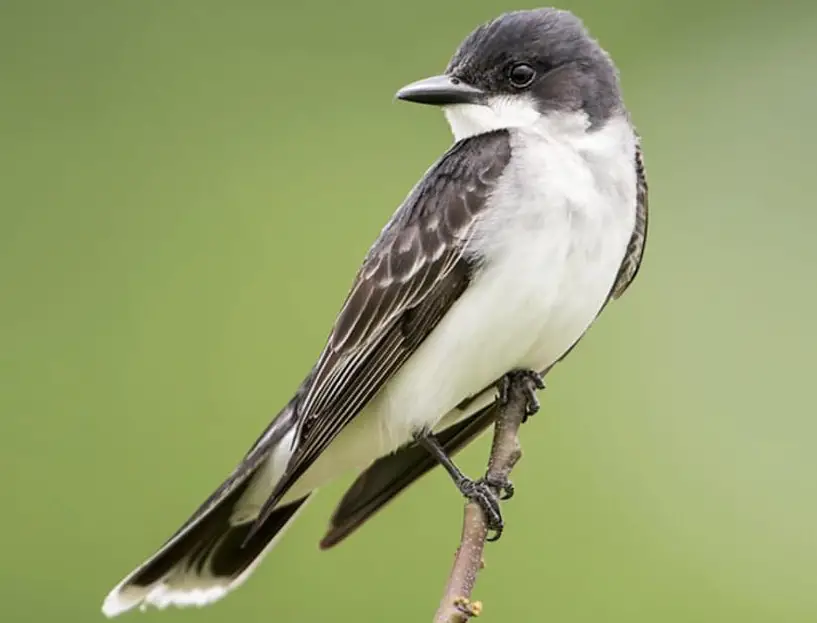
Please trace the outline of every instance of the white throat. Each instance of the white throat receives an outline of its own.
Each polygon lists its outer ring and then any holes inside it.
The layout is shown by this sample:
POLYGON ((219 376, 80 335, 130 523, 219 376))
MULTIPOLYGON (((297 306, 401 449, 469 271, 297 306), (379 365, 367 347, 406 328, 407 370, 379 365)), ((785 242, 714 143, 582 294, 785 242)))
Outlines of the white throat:
POLYGON ((519 96, 499 96, 493 98, 486 104, 459 104, 444 106, 444 112, 456 141, 480 134, 502 129, 526 127, 533 127, 544 118, 531 99, 519 96))

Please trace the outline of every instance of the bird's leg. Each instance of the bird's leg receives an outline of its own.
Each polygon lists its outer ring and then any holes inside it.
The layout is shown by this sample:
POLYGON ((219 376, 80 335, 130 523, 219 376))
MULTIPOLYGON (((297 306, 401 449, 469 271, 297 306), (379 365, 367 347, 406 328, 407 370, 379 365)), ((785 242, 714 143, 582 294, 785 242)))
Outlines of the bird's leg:
MULTIPOLYGON (((494 535, 486 540, 493 541, 498 540, 502 533, 504 525, 500 510, 499 499, 492 489, 495 485, 483 479, 475 481, 466 477, 453 462, 434 435, 428 431, 423 431, 414 434, 415 440, 431 454, 448 472, 458 489, 466 498, 475 502, 479 505, 485 516, 489 530, 493 531, 494 535)), ((508 491, 503 486, 497 486, 499 490, 508 491)), ((505 499, 511 496, 506 494, 505 499)), ((512 486, 510 490, 512 496, 512 486)))
POLYGON ((537 390, 546 389, 541 374, 535 371, 521 369, 511 371, 502 377, 497 385, 499 403, 504 406, 508 403, 510 387, 515 380, 524 381, 524 386, 526 389, 526 403, 525 414, 522 421, 526 422, 528 418, 539 411, 540 404, 536 395, 537 390))

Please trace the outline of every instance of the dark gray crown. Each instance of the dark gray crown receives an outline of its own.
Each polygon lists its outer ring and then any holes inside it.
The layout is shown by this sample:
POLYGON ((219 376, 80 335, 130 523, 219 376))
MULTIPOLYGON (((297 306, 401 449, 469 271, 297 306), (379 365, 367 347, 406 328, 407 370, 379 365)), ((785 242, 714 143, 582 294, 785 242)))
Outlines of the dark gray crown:
POLYGON ((616 70, 609 56, 588 33, 579 19, 570 12, 549 8, 507 13, 477 28, 463 42, 449 63, 446 73, 491 94, 508 94, 529 93, 543 112, 554 110, 565 111, 584 110, 594 125, 603 124, 609 117, 623 109, 616 70), (511 70, 521 62, 535 69, 535 78, 529 86, 520 89, 512 84, 511 70))

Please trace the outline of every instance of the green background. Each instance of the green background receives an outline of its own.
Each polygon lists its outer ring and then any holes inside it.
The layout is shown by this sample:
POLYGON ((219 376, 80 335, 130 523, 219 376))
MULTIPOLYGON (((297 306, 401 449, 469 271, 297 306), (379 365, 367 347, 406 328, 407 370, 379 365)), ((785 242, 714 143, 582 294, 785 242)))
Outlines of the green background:
MULTIPOLYGON (((478 23, 515 6, 488 0, 383 2, 372 0, 293 2, 125 0, 98 2, 1 0, 0 19, 0 455, 3 479, 0 521, 0 620, 98 622, 101 600, 116 581, 164 540, 225 475, 311 367, 367 246, 416 180, 451 141, 441 113, 424 107, 393 103, 392 94, 405 83, 441 70, 458 42, 478 23)), ((608 310, 574 354, 551 375, 541 414, 522 430, 525 457, 515 473, 518 496, 505 506, 506 535, 489 548, 475 596, 485 602, 484 621, 620 622, 813 622, 817 617, 817 430, 814 368, 817 295, 814 200, 817 80, 817 2, 578 0, 564 4, 581 15, 621 68, 627 103, 644 138, 652 206, 646 263, 632 290, 608 310)), ((461 503, 444 474, 435 472, 334 551, 318 552, 317 541, 350 476, 324 490, 244 588, 208 610, 131 615, 149 621, 425 621, 436 608, 460 530, 461 503)), ((483 439, 460 458, 467 472, 481 473, 489 442, 483 439)))

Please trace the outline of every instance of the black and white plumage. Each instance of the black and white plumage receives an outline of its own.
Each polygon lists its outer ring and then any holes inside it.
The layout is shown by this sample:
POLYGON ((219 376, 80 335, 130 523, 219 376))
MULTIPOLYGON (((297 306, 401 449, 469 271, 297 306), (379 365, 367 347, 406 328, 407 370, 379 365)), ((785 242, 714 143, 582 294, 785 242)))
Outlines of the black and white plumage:
POLYGON ((510 143, 507 131, 495 131, 454 145, 428 173, 410 195, 386 227, 366 258, 340 314, 299 408, 298 445, 262 514, 270 510, 336 437, 415 351, 468 286, 477 258, 465 256, 467 245, 476 223, 510 158, 510 143))
POLYGON ((622 295, 640 266, 646 237, 647 189, 639 142, 622 102, 615 67, 574 15, 551 8, 506 14, 472 32, 455 54, 444 75, 410 85, 397 94, 401 99, 442 106, 457 141, 414 188, 369 250, 320 358, 296 394, 249 451, 233 473, 165 545, 110 592, 102 608, 109 617, 138 606, 202 605, 220 598, 246 578, 319 486, 352 469, 362 471, 334 513, 322 546, 335 545, 435 463, 412 439, 417 430, 433 430, 449 453, 460 449, 489 426, 495 382, 512 369, 548 370, 571 350, 610 299, 622 295))

